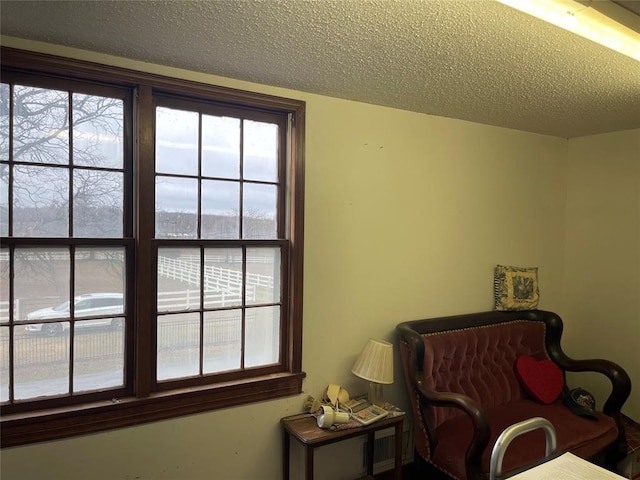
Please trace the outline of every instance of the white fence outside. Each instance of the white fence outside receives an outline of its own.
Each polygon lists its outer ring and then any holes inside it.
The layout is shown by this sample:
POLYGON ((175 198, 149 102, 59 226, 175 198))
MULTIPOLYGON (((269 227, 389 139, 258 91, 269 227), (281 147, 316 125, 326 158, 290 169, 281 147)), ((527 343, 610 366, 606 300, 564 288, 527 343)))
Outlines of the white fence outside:
MULTIPOLYGON (((8 322, 9 318, 9 314, 10 302, 8 301, 0 301, 0 322, 8 322)), ((13 314, 17 313, 17 308, 15 308, 16 312, 13 314)))
MULTIPOLYGON (((176 310, 199 309, 201 299, 199 290, 185 290, 181 291, 165 292, 158 293, 157 308, 158 312, 164 312, 176 310)), ((216 291, 204 291, 204 308, 210 308, 232 306, 240 305, 242 301, 241 294, 231 292, 231 293, 216 291)))
MULTIPOLYGON (((159 292, 157 301, 158 311, 167 311, 179 309, 200 308, 200 262, 194 262, 183 259, 176 259, 159 256, 158 261, 158 275, 163 277, 180 281, 198 287, 197 289, 165 292, 159 292)), ((212 266, 204 266, 204 308, 211 308, 238 305, 242 303, 242 272, 235 270, 212 266)), ((254 302, 256 298, 257 287, 272 289, 275 281, 272 276, 248 273, 246 277, 246 302, 254 302)), ((9 322, 9 301, 0 301, 0 322, 9 322)), ((17 298, 14 308, 14 318, 24 317, 27 312, 22 312, 20 306, 21 301, 17 298)))
MULTIPOLYGON (((187 259, 182 258, 176 259, 159 256, 158 261, 158 275, 163 277, 177 280, 191 285, 200 286, 200 262, 187 259)), ((242 272, 237 270, 205 265, 203 270, 204 276, 204 290, 223 292, 229 294, 242 294, 242 272)), ((274 280, 272 276, 248 273, 246 277, 246 296, 248 301, 255 301, 256 295, 256 287, 274 288, 274 280)))

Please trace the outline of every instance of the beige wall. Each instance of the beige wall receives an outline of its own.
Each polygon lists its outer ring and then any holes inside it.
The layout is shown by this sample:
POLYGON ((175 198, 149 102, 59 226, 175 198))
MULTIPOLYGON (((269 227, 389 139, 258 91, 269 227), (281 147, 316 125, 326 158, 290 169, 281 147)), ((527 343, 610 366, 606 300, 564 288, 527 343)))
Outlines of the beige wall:
MULTIPOLYGON (((3 37, 3 44, 65 55, 233 87, 303 99, 307 104, 304 332, 303 367, 307 374, 303 395, 73 439, 2 450, 2 480, 50 478, 79 479, 179 479, 268 480, 281 478, 281 435, 278 422, 280 417, 300 412, 307 393, 320 397, 328 383, 340 383, 352 393, 364 392, 366 385, 350 373, 350 368, 368 337, 395 340, 394 326, 403 320, 492 309, 492 271, 496 263, 540 267, 541 309, 557 310, 562 306, 565 245, 564 231, 567 182, 567 140, 262 86, 3 37)), ((330 463, 318 469, 318 478, 347 479, 362 473, 357 446, 353 441, 343 449, 331 446, 319 450, 317 461, 330 463)), ((387 398, 403 407, 408 406, 399 365, 396 361, 396 383, 385 390, 387 398)), ((298 448, 294 452, 296 472, 301 466, 298 448)))
MULTIPOLYGON (((566 351, 578 358, 595 357, 611 359, 623 366, 632 378, 632 394, 622 410, 637 421, 640 417, 640 129, 579 138, 569 140, 565 269, 565 291, 563 311, 566 325, 566 351)), ((581 386, 595 393, 601 407, 610 390, 609 383, 598 375, 575 375, 570 379, 574 386, 581 386)))

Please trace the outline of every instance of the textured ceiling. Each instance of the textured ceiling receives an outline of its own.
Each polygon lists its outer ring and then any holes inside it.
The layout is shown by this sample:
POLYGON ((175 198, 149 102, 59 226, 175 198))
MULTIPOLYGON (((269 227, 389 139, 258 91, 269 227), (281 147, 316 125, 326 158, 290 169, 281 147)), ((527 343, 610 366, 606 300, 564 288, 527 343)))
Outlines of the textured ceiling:
POLYGON ((185 69, 330 96, 563 137, 572 137, 640 127, 640 63, 490 0, 314 0, 120 1, 1 1, 1 35, 48 42, 185 69))

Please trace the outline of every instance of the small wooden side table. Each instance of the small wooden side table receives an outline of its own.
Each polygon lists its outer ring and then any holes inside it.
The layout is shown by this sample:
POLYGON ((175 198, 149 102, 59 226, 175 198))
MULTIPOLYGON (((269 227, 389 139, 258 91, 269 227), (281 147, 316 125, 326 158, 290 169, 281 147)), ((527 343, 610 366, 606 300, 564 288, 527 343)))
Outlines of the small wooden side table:
POLYGON ((314 449, 321 446, 360 436, 367 435, 368 444, 367 459, 367 475, 373 475, 373 465, 375 432, 387 428, 394 427, 395 452, 394 480, 401 480, 402 462, 402 428, 405 415, 403 414, 394 417, 386 418, 365 426, 340 430, 321 429, 317 425, 316 419, 311 416, 304 416, 298 415, 281 419, 281 424, 283 428, 283 480, 289 480, 290 458, 290 438, 293 437, 305 447, 305 480, 313 480, 314 470, 314 449))

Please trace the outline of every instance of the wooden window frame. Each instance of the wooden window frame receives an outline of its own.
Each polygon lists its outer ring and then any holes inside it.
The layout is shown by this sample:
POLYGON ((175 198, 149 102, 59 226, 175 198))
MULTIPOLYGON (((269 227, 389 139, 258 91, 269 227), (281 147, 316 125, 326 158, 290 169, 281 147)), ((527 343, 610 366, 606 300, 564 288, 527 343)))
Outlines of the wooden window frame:
MULTIPOLYGON (((148 339, 154 325, 153 315, 155 299, 146 293, 154 291, 154 248, 137 248, 153 244, 153 215, 139 215, 134 225, 136 293, 134 319, 128 330, 132 351, 128 352, 126 369, 133 372, 130 387, 125 396, 111 399, 95 398, 88 394, 82 403, 58 401, 36 410, 3 411, 0 420, 0 439, 2 448, 28 444, 135 425, 207 411, 299 394, 305 374, 302 370, 302 303, 303 279, 305 103, 301 101, 244 91, 88 62, 2 47, 1 54, 2 69, 57 78, 94 82, 131 89, 134 95, 134 176, 154 177, 153 151, 154 147, 152 109, 155 94, 172 95, 218 103, 222 106, 248 108, 287 115, 289 129, 287 144, 289 160, 286 175, 286 245, 287 257, 283 297, 286 314, 282 337, 284 356, 278 369, 251 376, 223 378, 215 383, 203 382, 166 389, 158 389, 152 374, 155 352, 154 343, 148 339)), ((153 191, 137 191, 134 211, 153 209, 154 201, 153 191)))

